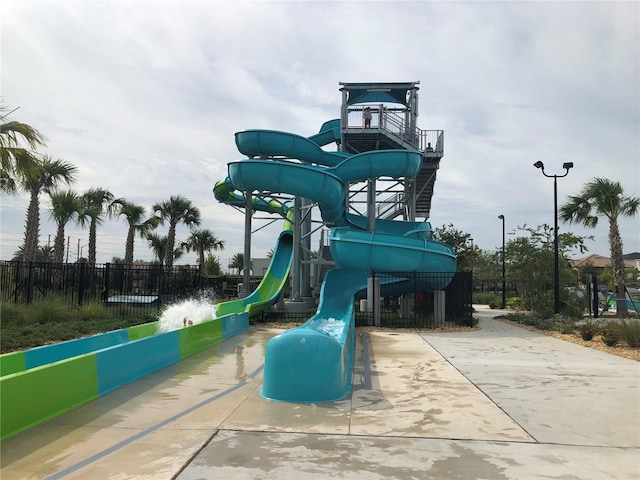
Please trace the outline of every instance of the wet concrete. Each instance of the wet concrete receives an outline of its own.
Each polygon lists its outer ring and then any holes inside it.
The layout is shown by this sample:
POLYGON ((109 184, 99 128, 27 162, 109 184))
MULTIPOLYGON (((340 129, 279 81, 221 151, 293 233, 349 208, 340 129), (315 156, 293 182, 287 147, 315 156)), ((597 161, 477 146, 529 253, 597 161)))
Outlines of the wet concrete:
POLYGON ((90 479, 125 478, 171 479, 196 454, 240 403, 258 387, 266 342, 275 332, 255 331, 248 334, 242 334, 104 396, 2 443, 0 479, 65 478, 90 479))
POLYGON ((497 312, 479 309, 476 316, 481 319, 481 330, 454 334, 374 333, 358 337, 352 396, 342 401, 323 404, 295 404, 263 400, 259 395, 265 344, 275 331, 254 329, 217 346, 2 443, 0 479, 55 478, 94 479, 329 479, 541 479, 630 480, 640 478, 640 364, 514 327, 491 319, 497 312))

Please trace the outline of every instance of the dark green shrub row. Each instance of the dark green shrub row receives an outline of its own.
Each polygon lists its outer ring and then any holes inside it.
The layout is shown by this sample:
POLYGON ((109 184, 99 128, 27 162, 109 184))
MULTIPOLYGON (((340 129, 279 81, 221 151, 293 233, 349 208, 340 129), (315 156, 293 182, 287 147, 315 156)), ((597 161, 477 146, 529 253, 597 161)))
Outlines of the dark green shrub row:
POLYGON ((80 307, 71 305, 52 297, 39 301, 32 305, 18 305, 10 303, 4 303, 0 305, 0 353, 4 353, 72 339, 94 334, 100 333, 158 320, 154 316, 146 315, 123 317, 115 317, 100 303, 87 303, 80 307))
POLYGON ((550 330, 559 332, 565 334, 573 334, 577 331, 582 339, 588 341, 592 340, 595 336, 600 335, 602 342, 609 346, 617 345, 621 341, 625 343, 632 348, 640 348, 640 320, 613 320, 605 323, 589 320, 578 322, 571 318, 561 315, 556 315, 546 318, 541 317, 522 312, 509 313, 504 317, 509 320, 521 324, 533 327, 540 330, 550 330))

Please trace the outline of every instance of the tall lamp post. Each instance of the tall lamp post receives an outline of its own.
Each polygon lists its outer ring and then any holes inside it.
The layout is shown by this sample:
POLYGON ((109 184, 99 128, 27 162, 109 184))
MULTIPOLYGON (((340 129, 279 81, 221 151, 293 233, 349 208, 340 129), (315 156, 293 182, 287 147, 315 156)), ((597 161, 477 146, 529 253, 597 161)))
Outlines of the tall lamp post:
POLYGON ((475 292, 475 286, 473 280, 474 259, 474 240, 473 238, 469 238, 471 244, 470 255, 469 257, 470 261, 471 277, 471 281, 472 293, 475 292))
POLYGON ((502 220, 502 304, 501 308, 504 309, 506 308, 506 277, 505 254, 505 218, 502 214, 497 217, 502 220))
POLYGON ((557 179, 562 178, 568 175, 570 169, 574 166, 572 162, 566 162, 562 164, 566 172, 562 175, 547 175, 544 170, 544 165, 542 161, 538 161, 533 164, 536 168, 541 169, 543 176, 554 179, 554 313, 560 313, 560 297, 559 274, 559 252, 558 235, 557 190, 557 179))

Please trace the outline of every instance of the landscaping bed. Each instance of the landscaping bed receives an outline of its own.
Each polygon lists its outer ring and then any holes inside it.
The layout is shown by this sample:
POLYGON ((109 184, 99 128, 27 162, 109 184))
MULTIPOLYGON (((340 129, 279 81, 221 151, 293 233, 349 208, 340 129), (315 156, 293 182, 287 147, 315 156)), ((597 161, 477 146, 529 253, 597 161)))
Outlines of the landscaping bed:
POLYGON ((497 317, 496 320, 502 321, 511 325, 539 333, 586 347, 596 349, 611 354, 627 358, 636 361, 640 361, 640 348, 631 348, 626 344, 621 342, 613 346, 609 346, 604 343, 600 334, 595 335, 591 340, 583 340, 578 332, 570 333, 563 333, 551 330, 544 330, 538 329, 533 326, 525 325, 521 323, 509 320, 503 317, 497 317))

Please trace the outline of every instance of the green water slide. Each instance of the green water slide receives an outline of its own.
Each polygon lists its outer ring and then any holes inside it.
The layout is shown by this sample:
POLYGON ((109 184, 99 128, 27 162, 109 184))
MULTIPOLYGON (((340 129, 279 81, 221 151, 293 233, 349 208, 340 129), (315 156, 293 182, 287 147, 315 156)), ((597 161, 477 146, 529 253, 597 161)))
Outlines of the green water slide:
MULTIPOLYGON (((287 279, 290 270, 293 253, 293 212, 286 204, 274 199, 266 200, 255 196, 251 198, 252 209, 270 213, 279 214, 285 218, 285 224, 282 232, 279 236, 268 269, 258 287, 248 296, 244 298, 220 303, 215 305, 214 319, 229 314, 247 312, 250 319, 258 316, 276 302, 287 279)), ((229 178, 216 183, 213 190, 215 198, 222 203, 243 208, 247 205, 244 194, 236 190, 229 178)))

